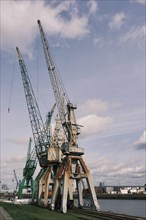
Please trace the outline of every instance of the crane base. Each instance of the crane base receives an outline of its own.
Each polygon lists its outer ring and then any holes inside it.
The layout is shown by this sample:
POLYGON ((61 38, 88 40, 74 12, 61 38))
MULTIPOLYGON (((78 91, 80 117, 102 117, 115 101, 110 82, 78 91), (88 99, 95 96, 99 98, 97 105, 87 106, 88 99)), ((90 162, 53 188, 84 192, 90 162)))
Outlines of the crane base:
POLYGON ((55 204, 57 199, 58 193, 61 197, 61 211, 64 213, 68 212, 67 211, 67 205, 69 200, 73 200, 73 193, 75 189, 74 186, 76 184, 78 199, 78 205, 79 207, 83 207, 83 180, 87 182, 86 183, 91 195, 92 206, 96 211, 100 210, 100 208, 97 199, 93 183, 91 174, 81 156, 68 155, 64 158, 63 162, 58 170, 56 174, 56 178, 55 180, 54 187, 51 204, 51 208, 55 207, 55 204))

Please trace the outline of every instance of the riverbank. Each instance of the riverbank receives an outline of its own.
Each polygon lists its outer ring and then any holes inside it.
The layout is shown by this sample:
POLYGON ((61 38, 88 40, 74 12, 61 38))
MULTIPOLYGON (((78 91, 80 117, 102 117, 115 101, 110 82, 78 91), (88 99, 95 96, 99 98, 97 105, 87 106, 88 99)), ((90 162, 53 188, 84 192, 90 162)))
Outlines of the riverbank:
POLYGON ((18 205, 10 203, 6 203, 0 202, 0 207, 1 207, 10 214, 12 218, 10 219, 5 218, 1 219, 0 217, 0 220, 6 220, 4 219, 11 220, 35 220, 49 220, 47 219, 55 220, 59 220, 57 219, 64 220, 76 220, 80 219, 89 220, 94 219, 101 220, 105 219, 112 220, 119 220, 119 219, 123 220, 127 219, 128 220, 144 220, 144 218, 139 216, 139 217, 132 215, 128 215, 121 213, 122 214, 104 211, 94 211, 89 208, 81 209, 79 209, 75 207, 67 212, 66 214, 61 213, 61 211, 52 211, 45 208, 29 205, 22 205, 24 204, 18 205))
MULTIPOLYGON (((146 194, 137 194, 139 193, 135 194, 137 193, 133 194, 109 194, 103 193, 101 194, 96 194, 98 199, 114 199, 119 200, 117 199, 121 200, 119 199, 130 200, 146 200, 146 194)), ((90 198, 90 195, 88 194, 85 195, 84 193, 83 198, 86 199, 90 198)), ((76 199, 79 197, 76 195, 74 195, 74 199, 76 199)))
POLYGON ((100 199, 122 199, 126 200, 124 199, 129 200, 136 200, 134 199, 139 200, 146 200, 146 194, 97 194, 97 198, 100 199))

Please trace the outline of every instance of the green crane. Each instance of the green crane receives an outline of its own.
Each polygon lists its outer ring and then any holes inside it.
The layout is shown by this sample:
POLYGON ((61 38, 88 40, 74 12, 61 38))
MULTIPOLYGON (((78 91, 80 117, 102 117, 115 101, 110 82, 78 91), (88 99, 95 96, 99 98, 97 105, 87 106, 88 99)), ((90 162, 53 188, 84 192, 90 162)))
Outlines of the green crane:
POLYGON ((32 130, 35 146, 36 153, 40 166, 40 167, 44 167, 44 168, 48 166, 48 153, 49 141, 45 125, 44 124, 41 115, 37 102, 32 86, 23 58, 18 47, 16 47, 19 63, 24 89, 27 105, 28 110, 31 124, 32 130))
MULTIPOLYGON (((44 200, 45 206, 47 206, 48 190, 50 184, 53 184, 52 176, 52 172, 55 173, 57 169, 58 165, 61 161, 61 151, 60 149, 50 145, 50 136, 47 130, 50 126, 51 120, 54 110, 55 106, 54 105, 52 109, 47 120, 46 125, 43 122, 39 108, 37 102, 28 73, 22 56, 17 46, 16 48, 21 73, 24 90, 30 120, 33 136, 35 146, 35 150, 38 161, 41 168, 41 169, 39 173, 36 178, 36 189, 34 194, 33 201, 34 201, 35 197, 39 206, 40 202, 43 194, 44 194, 44 200), (45 187, 45 191, 43 193, 43 191, 45 187)), ((26 165, 26 171, 28 171, 28 167, 26 165)))
POLYGON ((50 143, 51 141, 52 134, 51 129, 51 121, 56 105, 56 103, 55 103, 52 108, 51 111, 49 111, 46 117, 46 121, 45 125, 46 123, 46 128, 49 140, 50 143))
POLYGON ((29 142, 29 143, 27 155, 26 162, 25 166, 23 170, 23 178, 21 182, 19 183, 18 194, 18 199, 22 199, 23 195, 23 189, 27 189, 27 193, 28 192, 30 191, 32 193, 32 197, 34 196, 35 190, 35 179, 34 181, 33 176, 37 166, 37 159, 35 151, 35 149, 34 147, 32 151, 31 148, 32 139, 30 137, 29 142))
MULTIPOLYGON (((23 195, 23 189, 27 189, 27 192, 31 192, 32 194, 32 198, 34 197, 36 190, 36 180, 33 179, 33 176, 37 166, 37 159, 35 151, 35 148, 31 149, 31 146, 32 140, 30 137, 29 142, 27 154, 26 162, 25 166, 23 170, 23 178, 21 182, 19 183, 18 192, 18 199, 22 199, 23 195)), ((51 111, 48 112, 46 119, 46 128, 48 132, 48 136, 50 141, 51 141, 51 121, 55 108, 56 104, 54 104, 51 110, 51 111)), ((18 183, 17 184, 18 186, 18 183)))

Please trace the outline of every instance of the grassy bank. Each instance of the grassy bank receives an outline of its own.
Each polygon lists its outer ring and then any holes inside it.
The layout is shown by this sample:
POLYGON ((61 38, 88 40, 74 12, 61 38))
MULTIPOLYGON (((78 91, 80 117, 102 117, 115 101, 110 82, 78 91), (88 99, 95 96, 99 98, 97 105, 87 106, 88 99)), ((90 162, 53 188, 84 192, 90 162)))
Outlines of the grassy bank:
MULTIPOLYGON (((50 220, 78 220, 82 218, 83 216, 78 214, 72 213, 63 214, 63 213, 55 211, 51 211, 47 209, 42 208, 30 205, 17 205, 10 203, 8 203, 0 202, 0 206, 2 206, 11 216, 14 220, 50 220)), ((86 217, 88 218, 85 218, 85 215, 83 219, 88 219, 90 218, 86 217)))

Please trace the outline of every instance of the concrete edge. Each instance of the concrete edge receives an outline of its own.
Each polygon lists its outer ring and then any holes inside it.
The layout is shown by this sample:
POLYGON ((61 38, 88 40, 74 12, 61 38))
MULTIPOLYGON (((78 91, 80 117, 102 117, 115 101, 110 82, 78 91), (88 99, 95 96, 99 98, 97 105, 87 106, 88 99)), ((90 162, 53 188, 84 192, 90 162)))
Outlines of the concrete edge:
POLYGON ((1 206, 0 207, 0 213, 3 219, 8 220, 13 220, 13 219, 7 211, 1 206))

